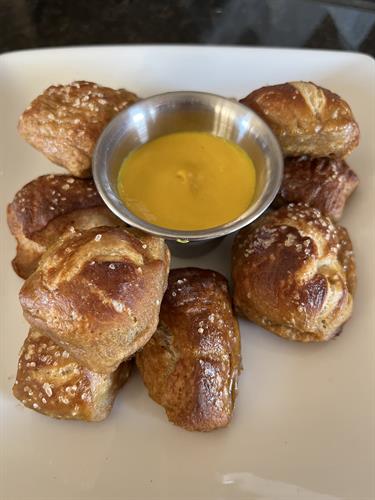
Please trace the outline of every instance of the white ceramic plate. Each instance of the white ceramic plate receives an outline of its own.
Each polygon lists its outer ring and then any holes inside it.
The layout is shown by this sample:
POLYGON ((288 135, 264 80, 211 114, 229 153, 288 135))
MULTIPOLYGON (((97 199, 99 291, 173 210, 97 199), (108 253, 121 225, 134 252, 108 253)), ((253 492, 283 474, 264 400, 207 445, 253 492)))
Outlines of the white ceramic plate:
MULTIPOLYGON (((374 225, 375 207, 374 184, 375 162, 374 135, 374 61, 367 56, 349 53, 291 50, 205 47, 133 46, 43 50, 6 54, 0 57, 0 76, 1 298, 1 356, 0 371, 1 433, 0 498, 4 500, 111 499, 165 500, 222 499, 328 500, 348 498, 355 500, 374 498, 374 369, 375 359, 374 330, 374 225), (123 86, 144 96, 171 90, 202 90, 238 98, 262 85, 300 79, 314 81, 338 93, 348 100, 361 127, 361 144, 348 161, 359 174, 361 184, 347 207, 343 223, 349 228, 356 251, 359 281, 354 314, 341 336, 325 344, 307 345, 287 342, 245 321, 241 322, 244 370, 240 382, 238 402, 232 424, 226 429, 205 434, 187 432, 169 423, 162 409, 149 398, 138 375, 134 376, 119 394, 111 415, 104 423, 92 424, 52 420, 26 409, 12 397, 11 389, 16 373, 18 351, 27 333, 17 295, 22 282, 11 269, 10 262, 15 252, 15 244, 6 227, 5 207, 19 188, 40 174, 64 171, 51 164, 17 136, 16 127, 18 116, 34 97, 52 83, 65 83, 75 79, 86 79, 117 87, 123 86)), ((174 266, 197 265, 218 270, 228 275, 230 243, 229 238, 214 252, 196 260, 174 260, 174 266)))

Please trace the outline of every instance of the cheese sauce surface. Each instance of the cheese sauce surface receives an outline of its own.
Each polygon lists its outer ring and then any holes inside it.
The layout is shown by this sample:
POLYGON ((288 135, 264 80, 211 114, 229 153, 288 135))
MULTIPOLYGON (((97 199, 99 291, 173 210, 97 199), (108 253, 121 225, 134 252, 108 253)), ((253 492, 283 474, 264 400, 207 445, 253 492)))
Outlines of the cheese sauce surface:
POLYGON ((118 188, 120 197, 129 210, 142 219, 156 225, 175 230, 201 230, 211 228, 232 221, 245 212, 250 205, 254 195, 256 180, 255 168, 251 159, 242 148, 234 143, 208 133, 200 132, 181 132, 160 137, 141 146, 128 155, 121 166, 118 179, 118 188))

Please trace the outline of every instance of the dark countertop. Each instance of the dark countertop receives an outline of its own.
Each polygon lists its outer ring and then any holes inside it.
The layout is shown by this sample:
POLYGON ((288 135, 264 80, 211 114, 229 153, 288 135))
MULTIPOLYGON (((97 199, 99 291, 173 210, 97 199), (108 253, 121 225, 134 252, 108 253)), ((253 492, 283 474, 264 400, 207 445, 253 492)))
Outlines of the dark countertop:
POLYGON ((138 43, 185 43, 305 47, 359 51, 375 56, 375 0, 338 0, 334 1, 298 0, 104 0, 0 0, 0 52, 31 48, 76 45, 138 43))

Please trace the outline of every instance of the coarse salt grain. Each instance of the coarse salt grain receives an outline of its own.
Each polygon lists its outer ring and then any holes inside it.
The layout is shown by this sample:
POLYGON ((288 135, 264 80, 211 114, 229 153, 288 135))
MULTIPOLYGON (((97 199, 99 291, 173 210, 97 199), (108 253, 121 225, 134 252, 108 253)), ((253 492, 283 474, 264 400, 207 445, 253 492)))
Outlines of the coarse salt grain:
POLYGON ((290 233, 287 236, 287 238, 284 244, 287 247, 292 246, 296 239, 296 236, 290 233))
POLYGON ((114 300, 112 300, 112 304, 115 311, 119 313, 123 312, 125 307, 124 304, 118 301, 114 300))
POLYGON ((44 383, 42 387, 43 387, 43 389, 49 398, 50 397, 51 397, 53 393, 51 386, 49 383, 44 383))

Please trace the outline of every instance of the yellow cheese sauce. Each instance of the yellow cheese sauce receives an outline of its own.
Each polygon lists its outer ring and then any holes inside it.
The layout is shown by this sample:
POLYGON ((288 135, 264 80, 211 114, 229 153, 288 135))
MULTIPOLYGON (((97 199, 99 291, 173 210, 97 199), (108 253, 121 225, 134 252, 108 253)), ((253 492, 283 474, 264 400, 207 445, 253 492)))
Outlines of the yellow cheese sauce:
POLYGON ((238 145, 219 137, 203 132, 181 132, 160 137, 141 146, 129 154, 124 160, 119 172, 118 183, 119 195, 129 210, 142 219, 156 225, 175 230, 201 230, 214 227, 232 221, 245 212, 250 205, 254 195, 256 179, 255 169, 252 160, 238 145))

